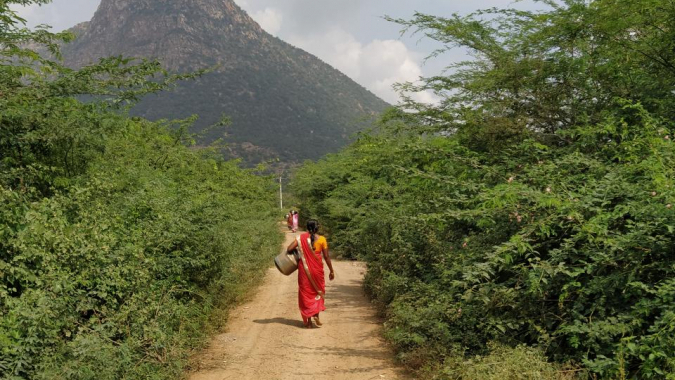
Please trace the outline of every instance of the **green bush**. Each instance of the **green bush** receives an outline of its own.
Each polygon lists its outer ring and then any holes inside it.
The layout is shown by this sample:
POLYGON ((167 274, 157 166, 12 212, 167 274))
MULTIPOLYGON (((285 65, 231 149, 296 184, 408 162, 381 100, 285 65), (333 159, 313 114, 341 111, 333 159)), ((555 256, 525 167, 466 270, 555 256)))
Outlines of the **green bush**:
POLYGON ((224 162, 211 150, 189 148, 191 137, 186 133, 187 123, 151 122, 124 117, 118 106, 181 79, 161 72, 157 63, 116 58, 102 60, 99 64, 73 71, 39 57, 17 43, 32 41, 54 45, 61 38, 44 31, 31 32, 20 28, 20 21, 5 6, 0 4, 0 35, 3 39, 0 67, 0 262, 0 379, 165 379, 180 376, 190 351, 201 344, 210 315, 234 302, 247 289, 276 252, 280 239, 274 204, 274 182, 238 168, 237 162, 224 162), (85 96, 96 100, 84 103, 75 99, 85 96))
MULTIPOLYGON (((471 378, 496 357, 541 352, 557 372, 561 365, 585 369, 572 376, 604 378, 667 379, 675 374, 675 348, 673 291, 675 212, 675 152, 673 145, 673 49, 659 49, 659 59, 650 53, 673 42, 672 28, 664 27, 675 13, 673 5, 647 0, 627 3, 607 0, 567 1, 563 4, 546 2, 552 8, 536 13, 511 10, 491 10, 468 16, 438 17, 418 14, 412 21, 398 20, 447 46, 466 45, 478 59, 457 66, 453 72, 402 88, 434 90, 442 99, 438 106, 409 103, 385 115, 379 128, 343 152, 304 166, 295 175, 294 188, 305 215, 319 217, 343 254, 368 261, 366 288, 386 315, 386 334, 405 364, 431 378, 471 378), (484 358, 460 370, 456 364, 478 356, 484 358)), ((495 377, 529 371, 526 362, 495 377)))
POLYGON ((444 369, 446 376, 464 379, 499 380, 570 380, 577 379, 582 373, 578 370, 571 368, 559 368, 547 362, 545 356, 539 351, 523 346, 513 348, 496 345, 490 345, 491 350, 488 356, 480 356, 455 363, 453 369, 444 369))

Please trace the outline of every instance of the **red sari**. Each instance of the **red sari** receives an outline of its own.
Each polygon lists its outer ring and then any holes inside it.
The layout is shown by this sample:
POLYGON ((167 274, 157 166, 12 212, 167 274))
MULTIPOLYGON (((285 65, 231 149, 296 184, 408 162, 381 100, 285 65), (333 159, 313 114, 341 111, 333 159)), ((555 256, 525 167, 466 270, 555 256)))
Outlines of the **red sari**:
POLYGON ((303 233, 299 239, 303 254, 304 260, 300 260, 298 272, 299 298, 299 308, 305 324, 309 323, 310 318, 325 310, 324 293, 325 295, 325 281, 321 250, 316 253, 311 245, 310 233, 303 233), (307 275, 304 267, 305 263, 311 276, 321 293, 317 292, 309 277, 307 275))

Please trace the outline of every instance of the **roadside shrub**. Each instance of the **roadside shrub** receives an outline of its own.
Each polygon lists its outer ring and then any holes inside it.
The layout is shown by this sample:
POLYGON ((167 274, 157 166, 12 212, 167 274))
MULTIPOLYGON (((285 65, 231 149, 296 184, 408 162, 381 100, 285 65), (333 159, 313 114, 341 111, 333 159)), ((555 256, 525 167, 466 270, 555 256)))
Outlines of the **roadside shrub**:
POLYGON ((27 31, 5 3, 0 4, 1 41, 0 63, 0 379, 165 379, 180 376, 190 351, 201 344, 208 320, 216 309, 226 309, 252 284, 277 250, 281 238, 276 220, 273 182, 238 167, 236 162, 224 162, 212 149, 196 149, 187 128, 190 121, 153 123, 124 116, 122 105, 181 79, 162 72, 156 62, 110 58, 76 72, 44 59, 22 46, 29 41, 46 44, 55 50, 59 39, 69 36, 27 31))
POLYGON ((494 376, 526 376, 526 352, 541 356, 542 376, 567 376, 558 371, 570 366, 570 376, 610 379, 670 379, 675 374, 672 293, 674 269, 675 195, 672 101, 673 71, 666 67, 675 61, 671 49, 657 60, 634 52, 672 44, 672 28, 663 28, 675 11, 670 5, 649 1, 572 1, 546 3, 550 8, 540 12, 492 9, 467 16, 440 17, 418 14, 411 20, 396 20, 443 44, 440 52, 458 45, 467 47, 477 59, 454 66, 448 73, 423 80, 421 85, 401 85, 402 89, 435 91, 441 100, 438 105, 418 104, 410 99, 384 116, 375 131, 340 153, 299 169, 294 180, 294 190, 306 214, 322 219, 336 246, 348 255, 368 261, 366 288, 387 318, 385 333, 404 363, 425 376, 445 379, 472 378, 497 357, 523 358, 523 366, 494 372, 494 376))

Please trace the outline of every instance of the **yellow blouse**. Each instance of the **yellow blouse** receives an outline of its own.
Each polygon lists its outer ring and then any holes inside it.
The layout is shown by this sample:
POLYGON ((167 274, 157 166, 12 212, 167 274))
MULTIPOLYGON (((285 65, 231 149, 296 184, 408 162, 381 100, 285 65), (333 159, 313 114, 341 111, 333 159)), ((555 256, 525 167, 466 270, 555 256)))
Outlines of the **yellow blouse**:
POLYGON ((315 254, 320 254, 324 249, 327 250, 328 246, 327 241, 324 236, 317 235, 317 237, 315 241, 314 240, 314 245, 313 247, 315 254))

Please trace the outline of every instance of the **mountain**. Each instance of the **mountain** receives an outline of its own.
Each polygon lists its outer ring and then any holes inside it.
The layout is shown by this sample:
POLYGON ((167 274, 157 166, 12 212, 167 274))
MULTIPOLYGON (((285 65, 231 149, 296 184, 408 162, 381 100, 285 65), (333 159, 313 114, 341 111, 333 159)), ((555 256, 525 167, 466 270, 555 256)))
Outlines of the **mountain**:
POLYGON ((103 0, 90 22, 81 24, 72 29, 78 37, 74 42, 64 47, 63 53, 66 64, 77 67, 96 61, 101 57, 116 55, 156 58, 170 71, 181 73, 216 66, 216 70, 196 80, 182 83, 174 90, 144 98, 131 113, 151 119, 182 118, 198 113, 200 119, 194 128, 198 130, 215 123, 225 114, 231 118, 232 126, 206 133, 205 142, 212 141, 226 132, 232 155, 251 162, 278 157, 288 162, 317 158, 345 146, 353 134, 368 125, 372 118, 388 106, 384 101, 316 57, 267 33, 231 0, 103 0))

